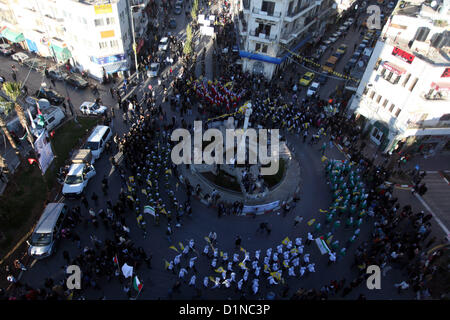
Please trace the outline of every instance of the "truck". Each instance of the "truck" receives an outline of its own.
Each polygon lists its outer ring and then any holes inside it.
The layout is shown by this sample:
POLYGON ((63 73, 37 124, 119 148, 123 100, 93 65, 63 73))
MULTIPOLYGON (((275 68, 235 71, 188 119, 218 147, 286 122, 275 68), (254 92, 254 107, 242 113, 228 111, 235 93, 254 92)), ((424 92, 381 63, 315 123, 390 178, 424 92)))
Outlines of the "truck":
POLYGON ((80 149, 75 151, 71 161, 72 162, 68 170, 68 172, 65 178, 62 193, 65 197, 74 198, 79 197, 83 192, 89 181, 96 173, 94 166, 91 164, 92 160, 92 155, 91 150, 87 149, 80 149))

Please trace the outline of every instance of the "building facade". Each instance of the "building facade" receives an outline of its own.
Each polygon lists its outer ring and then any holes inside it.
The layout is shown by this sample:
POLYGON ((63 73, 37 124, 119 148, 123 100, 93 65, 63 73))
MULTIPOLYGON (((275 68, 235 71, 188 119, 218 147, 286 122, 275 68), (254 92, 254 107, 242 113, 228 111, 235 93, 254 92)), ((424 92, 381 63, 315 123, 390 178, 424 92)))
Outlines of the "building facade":
POLYGON ((9 5, 16 19, 17 26, 9 26, 22 34, 24 38, 25 48, 44 57, 52 57, 60 63, 70 62, 75 67, 88 72, 92 77, 100 79, 106 74, 114 75, 129 71, 134 64, 134 55, 132 47, 133 37, 131 26, 131 15, 134 20, 134 29, 137 44, 141 43, 140 39, 146 32, 147 18, 143 8, 130 8, 132 6, 141 4, 145 5, 146 0, 9 0, 9 5))
POLYGON ((450 35, 448 29, 449 16, 425 4, 406 6, 404 9, 396 8, 382 31, 357 90, 350 103, 349 111, 356 114, 364 125, 369 138, 383 153, 404 150, 429 154, 450 151, 450 60, 449 55, 450 35))
POLYGON ((276 72, 287 64, 292 52, 296 52, 306 44, 318 41, 325 31, 326 25, 331 22, 330 17, 337 7, 332 5, 333 1, 327 0, 278 0, 274 1, 258 0, 240 0, 239 7, 239 17, 238 21, 240 54, 244 70, 263 75, 270 80, 276 72))

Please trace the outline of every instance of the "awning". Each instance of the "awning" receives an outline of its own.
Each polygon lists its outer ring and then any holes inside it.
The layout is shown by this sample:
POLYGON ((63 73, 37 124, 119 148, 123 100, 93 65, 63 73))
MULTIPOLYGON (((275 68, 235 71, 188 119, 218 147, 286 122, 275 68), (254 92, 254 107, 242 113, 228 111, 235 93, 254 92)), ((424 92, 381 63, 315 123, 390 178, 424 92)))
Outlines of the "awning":
POLYGON ((120 62, 113 63, 109 64, 106 64, 102 66, 107 74, 111 74, 120 71, 127 70, 127 65, 126 61, 122 61, 120 62))
POLYGON ((291 52, 297 53, 298 50, 303 46, 312 38, 312 34, 309 34, 293 48, 289 51, 281 58, 281 62, 282 62, 290 56, 291 56, 291 52))
POLYGON ((383 65, 384 68, 398 75, 402 75, 402 74, 406 73, 406 70, 400 67, 395 65, 395 64, 388 62, 384 62, 383 65))
POLYGON ((431 87, 437 91, 449 91, 450 89, 450 83, 438 82, 432 82, 431 85, 431 87))
POLYGON ((28 47, 29 51, 34 52, 38 52, 38 49, 36 43, 34 41, 27 39, 26 40, 28 47))
POLYGON ((53 44, 50 46, 56 56, 57 60, 60 61, 66 61, 72 57, 70 50, 66 47, 63 48, 53 44))
POLYGON ((272 57, 264 55, 253 53, 252 53, 245 51, 239 51, 240 57, 249 59, 261 61, 270 63, 275 64, 279 64, 282 62, 280 58, 272 57))
POLYGON ((23 33, 12 31, 11 29, 7 28, 6 28, 1 32, 1 36, 5 38, 14 43, 16 43, 21 42, 25 40, 23 33))

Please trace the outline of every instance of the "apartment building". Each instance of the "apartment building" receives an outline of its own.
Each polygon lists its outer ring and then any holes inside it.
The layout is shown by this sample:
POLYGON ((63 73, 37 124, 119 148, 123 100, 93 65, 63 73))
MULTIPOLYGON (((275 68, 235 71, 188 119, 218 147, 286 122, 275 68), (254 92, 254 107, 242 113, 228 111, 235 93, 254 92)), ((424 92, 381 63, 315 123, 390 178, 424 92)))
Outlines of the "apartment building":
POLYGON ((139 45, 146 32, 147 19, 143 8, 130 7, 141 4, 145 4, 145 0, 9 0, 9 5, 16 19, 16 26, 10 26, 14 31, 23 35, 23 39, 18 37, 17 40, 23 40, 23 47, 44 57, 54 57, 59 62, 70 61, 72 65, 88 72, 92 77, 101 79, 105 73, 114 75, 129 71, 131 66, 134 66, 134 55, 132 47, 133 39, 130 16, 133 16, 136 41, 139 45))
POLYGON ((403 8, 397 7, 384 27, 356 92, 349 104, 349 111, 354 113, 364 126, 370 140, 383 152, 389 152, 403 150, 433 154, 441 152, 450 152, 450 60, 449 53, 450 40, 448 6, 443 2, 435 1, 431 3, 408 4, 403 8))
POLYGON ((332 17, 336 9, 336 4, 331 0, 278 0, 274 1, 258 0, 240 0, 238 25, 239 35, 240 56, 243 62, 243 70, 255 73, 262 74, 269 79, 287 64, 292 52, 297 52, 308 43, 313 43, 319 39, 325 31, 327 24, 334 21, 332 17))

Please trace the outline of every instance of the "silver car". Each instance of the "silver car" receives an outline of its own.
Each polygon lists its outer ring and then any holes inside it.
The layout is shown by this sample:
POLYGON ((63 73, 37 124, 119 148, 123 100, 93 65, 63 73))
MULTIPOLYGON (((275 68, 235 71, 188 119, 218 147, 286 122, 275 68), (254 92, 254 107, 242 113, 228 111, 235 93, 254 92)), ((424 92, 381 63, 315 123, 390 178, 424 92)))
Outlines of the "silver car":
POLYGON ((38 259, 50 256, 55 250, 56 241, 59 237, 67 210, 67 206, 63 203, 49 203, 46 207, 33 232, 31 239, 28 243, 29 245, 28 254, 38 259))

